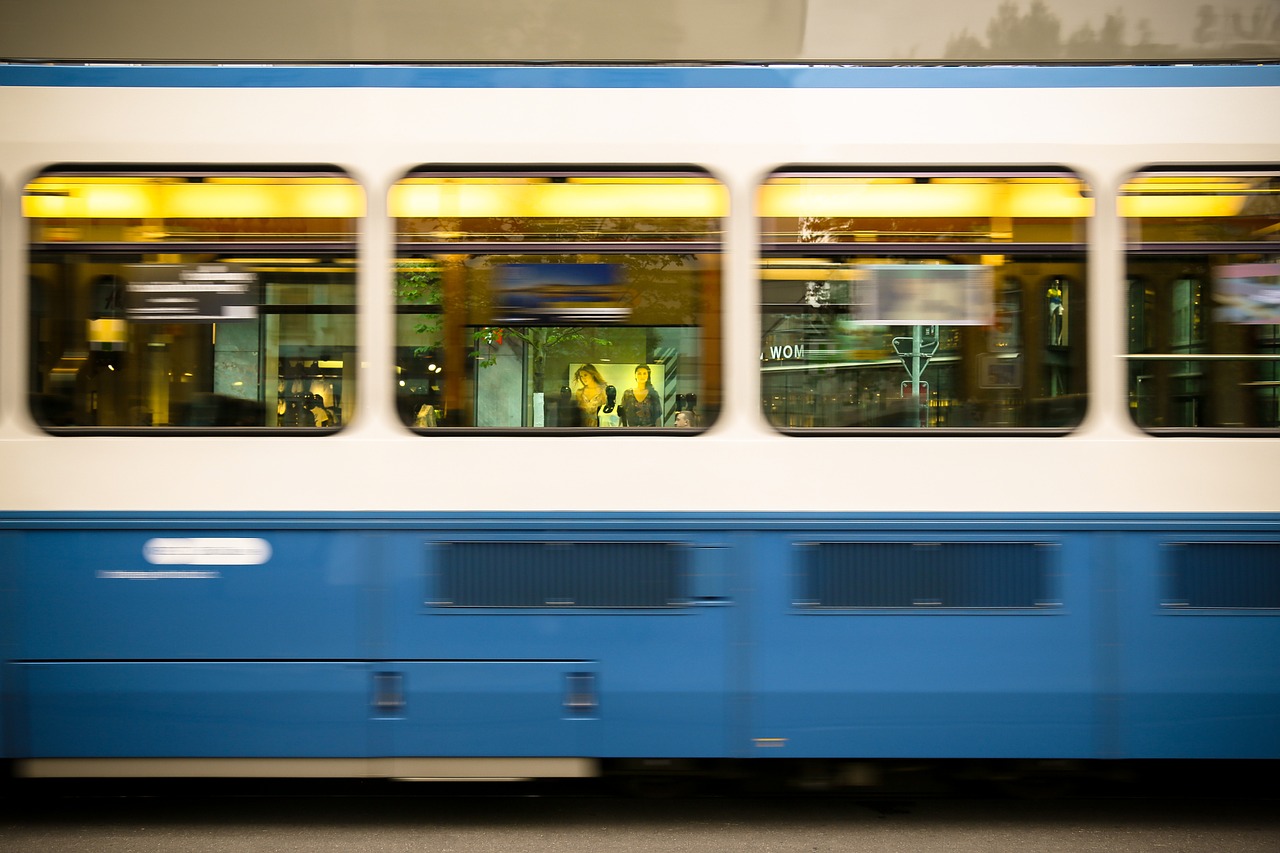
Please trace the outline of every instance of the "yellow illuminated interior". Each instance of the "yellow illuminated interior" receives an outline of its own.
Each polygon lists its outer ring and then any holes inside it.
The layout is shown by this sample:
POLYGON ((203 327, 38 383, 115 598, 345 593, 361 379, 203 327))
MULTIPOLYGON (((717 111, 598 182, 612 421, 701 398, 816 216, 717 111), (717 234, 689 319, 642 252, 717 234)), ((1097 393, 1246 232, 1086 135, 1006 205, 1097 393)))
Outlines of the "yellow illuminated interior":
POLYGON ((208 218, 357 218, 365 216, 365 198, 361 187, 344 177, 267 178, 210 176, 191 183, 180 177, 100 176, 79 177, 45 176, 28 183, 22 200, 24 217, 36 218, 159 219, 208 218))
POLYGON ((1246 203, 1252 198, 1267 194, 1276 194, 1269 188, 1269 179, 1254 177, 1202 175, 1146 175, 1135 178, 1124 185, 1117 201, 1118 214, 1123 217, 1136 218, 1231 217, 1240 215, 1246 203))
POLYGON ((728 196, 723 186, 708 178, 699 177, 625 178, 595 177, 573 177, 557 183, 545 178, 504 177, 500 178, 406 178, 392 187, 388 198, 388 213, 396 218, 598 217, 602 216, 637 218, 662 217, 724 217, 728 211, 728 196))
POLYGON ((758 198, 759 214, 766 217, 839 217, 862 218, 914 217, 965 218, 1087 218, 1094 213, 1094 200, 1083 192, 1084 185, 1075 178, 999 179, 976 177, 938 177, 918 182, 911 177, 863 178, 788 177, 779 176, 760 187, 758 198))

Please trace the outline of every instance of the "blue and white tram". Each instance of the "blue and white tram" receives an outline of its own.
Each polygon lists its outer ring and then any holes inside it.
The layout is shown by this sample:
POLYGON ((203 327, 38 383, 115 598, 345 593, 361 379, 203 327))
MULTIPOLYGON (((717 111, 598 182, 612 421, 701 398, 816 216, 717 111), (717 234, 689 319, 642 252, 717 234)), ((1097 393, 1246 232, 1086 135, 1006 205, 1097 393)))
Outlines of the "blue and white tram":
POLYGON ((967 68, 715 67, 283 67, 2 65, 0 73, 0 507, 0 754, 18 776, 232 776, 525 777, 593 775, 639 760, 1280 758, 1280 113, 1280 67, 1260 66, 967 68))

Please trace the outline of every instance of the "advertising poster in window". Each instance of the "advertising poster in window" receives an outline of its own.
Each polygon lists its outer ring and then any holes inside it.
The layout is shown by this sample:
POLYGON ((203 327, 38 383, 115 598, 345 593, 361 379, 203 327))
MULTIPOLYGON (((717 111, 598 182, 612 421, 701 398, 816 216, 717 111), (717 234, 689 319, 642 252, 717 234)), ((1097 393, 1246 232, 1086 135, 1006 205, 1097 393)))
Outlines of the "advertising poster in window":
POLYGON ((495 303, 492 323, 506 325, 591 326, 626 323, 631 313, 622 284, 621 268, 618 264, 600 263, 550 263, 546 264, 507 264, 497 267, 494 272, 493 291, 495 303))
POLYGON ((1219 266, 1214 271, 1214 296, 1216 304, 1215 319, 1219 322, 1238 324, 1280 324, 1280 263, 1264 264, 1239 264, 1219 266))
POLYGON ((573 399, 581 413, 581 426, 620 427, 663 427, 666 394, 664 366, 660 364, 622 363, 574 363, 569 366, 568 386, 573 399))
POLYGON ((902 264, 898 265, 869 265, 858 267, 856 280, 851 283, 851 319, 856 323, 892 326, 974 325, 987 326, 995 323, 994 280, 991 267, 982 265, 942 265, 902 264))

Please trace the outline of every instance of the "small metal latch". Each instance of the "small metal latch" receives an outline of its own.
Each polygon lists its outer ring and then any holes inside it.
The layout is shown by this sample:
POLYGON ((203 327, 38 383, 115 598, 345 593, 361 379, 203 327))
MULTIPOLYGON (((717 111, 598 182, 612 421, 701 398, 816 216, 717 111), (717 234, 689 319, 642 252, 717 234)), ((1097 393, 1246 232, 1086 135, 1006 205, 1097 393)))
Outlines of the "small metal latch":
POLYGON ((373 708, 375 713, 380 716, 393 716, 402 713, 405 707, 404 686, 403 674, 395 672, 374 672, 373 677, 373 708))
POLYGON ((565 692, 564 707, 569 714, 575 716, 582 716, 594 714, 598 710, 599 704, 596 674, 588 672, 572 672, 565 675, 566 688, 565 692))

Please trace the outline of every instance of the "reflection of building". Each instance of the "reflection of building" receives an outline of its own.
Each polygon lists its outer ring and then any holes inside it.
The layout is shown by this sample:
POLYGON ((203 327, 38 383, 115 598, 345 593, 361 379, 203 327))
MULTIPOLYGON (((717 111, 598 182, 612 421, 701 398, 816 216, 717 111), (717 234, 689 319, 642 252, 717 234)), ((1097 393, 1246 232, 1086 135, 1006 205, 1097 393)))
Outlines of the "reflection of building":
MULTIPOLYGON (((855 292, 851 311, 869 304, 878 318, 901 311, 904 316, 930 311, 975 320, 986 316, 987 324, 944 324, 937 326, 938 348, 925 363, 918 379, 928 386, 927 427, 1068 426, 1079 416, 1080 399, 1070 391, 1080 376, 1073 366, 1081 355, 1066 345, 1065 306, 1055 316, 1047 299, 1033 297, 1054 288, 1065 293, 1070 281, 1066 275, 1043 277, 1044 264, 1034 262, 1024 271, 1019 263, 1004 263, 999 307, 991 297, 991 270, 981 270, 972 275, 956 266, 882 265, 886 275, 856 280, 855 286, 872 282, 875 288, 869 300, 855 292), (951 300, 933 299, 939 282, 950 284, 951 300), (935 273, 939 269, 947 270, 942 276, 894 277, 900 271, 935 273), (1058 322, 1063 334, 1050 337, 1053 322, 1058 322), (890 308, 880 311, 880 292, 890 308)), ((917 402, 909 399, 910 370, 890 345, 893 338, 911 338, 916 324, 872 324, 846 318, 840 306, 814 306, 796 281, 765 279, 765 332, 761 348, 763 408, 771 423, 794 428, 889 428, 921 425, 917 402)))

